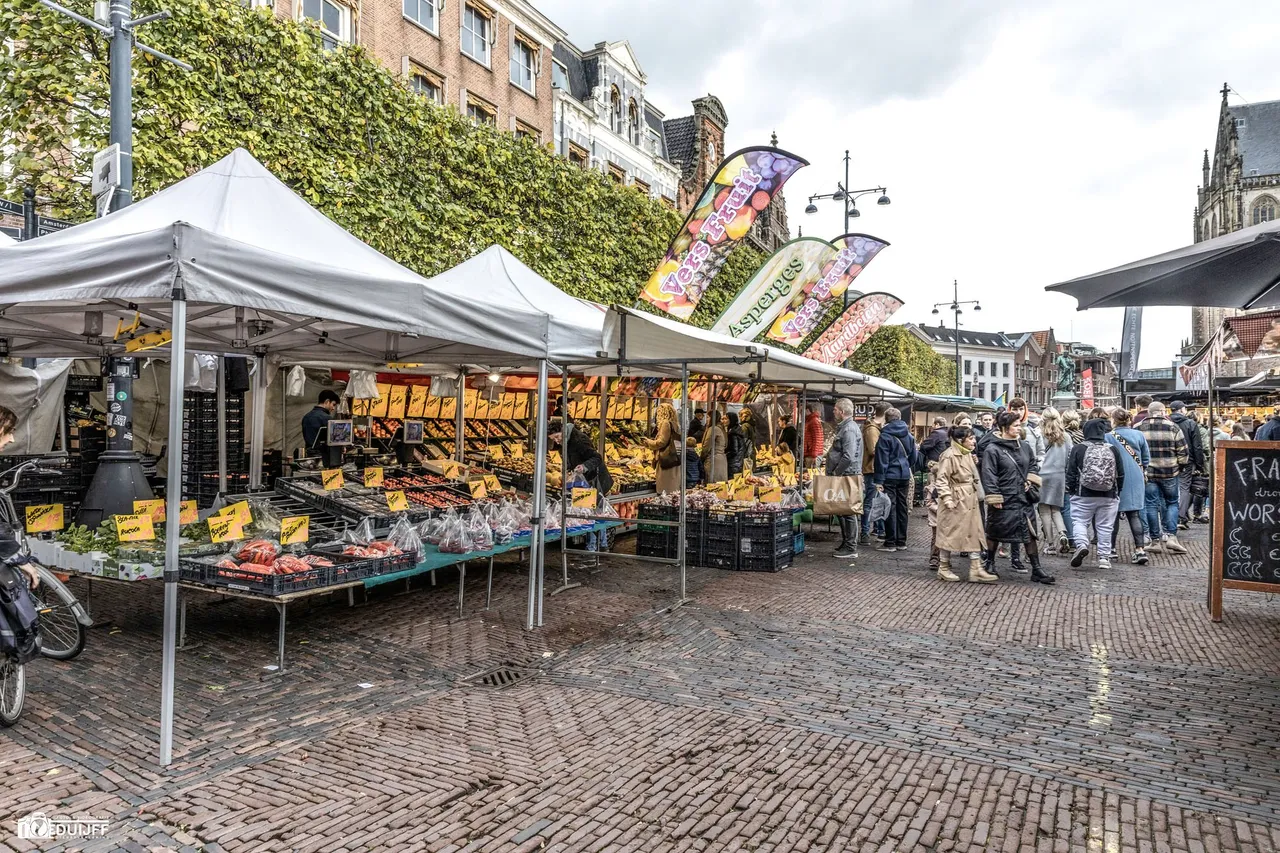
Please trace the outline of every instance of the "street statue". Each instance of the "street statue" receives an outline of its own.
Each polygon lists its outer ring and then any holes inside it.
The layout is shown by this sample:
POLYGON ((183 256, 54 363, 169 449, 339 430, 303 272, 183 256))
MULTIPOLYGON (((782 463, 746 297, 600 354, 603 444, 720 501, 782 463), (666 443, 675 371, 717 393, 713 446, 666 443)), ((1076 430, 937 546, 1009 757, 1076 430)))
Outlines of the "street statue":
POLYGON ((1074 393, 1076 385, 1076 363, 1067 353, 1059 353, 1056 358, 1056 366, 1058 371, 1057 388, 1059 392, 1068 393, 1074 393))

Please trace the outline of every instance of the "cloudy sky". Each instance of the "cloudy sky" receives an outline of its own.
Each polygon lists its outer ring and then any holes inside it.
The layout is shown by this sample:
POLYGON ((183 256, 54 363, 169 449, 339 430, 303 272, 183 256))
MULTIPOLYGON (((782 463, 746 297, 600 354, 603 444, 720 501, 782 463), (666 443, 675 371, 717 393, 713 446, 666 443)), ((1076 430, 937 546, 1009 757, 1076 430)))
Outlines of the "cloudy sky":
MULTIPOLYGON (((1045 285, 1190 244, 1203 148, 1213 146, 1223 81, 1240 93, 1231 102, 1280 100, 1280 64, 1274 62, 1280 3, 1256 0, 1218 5, 1197 0, 654 0, 533 0, 583 50, 600 41, 629 39, 649 80, 647 98, 672 117, 689 113, 689 100, 713 92, 727 106, 729 149, 766 142, 776 128, 781 146, 812 161, 785 188, 793 230, 830 238, 842 232, 840 206, 819 201, 820 214, 803 215, 809 194, 832 191, 843 176, 843 152, 851 149, 853 188, 887 185, 893 205, 877 208, 871 195, 851 229, 884 238, 891 243, 859 279, 863 290, 888 290, 907 302, 897 321, 930 321, 933 303, 951 299, 951 282, 958 279, 961 299, 980 299, 984 311, 961 322, 974 330, 1017 331, 1052 325, 1060 338, 1118 347, 1121 308, 1077 313, 1074 299, 1044 292, 1045 285)), ((1190 330, 1190 309, 1147 309, 1141 367, 1167 366, 1190 330)))

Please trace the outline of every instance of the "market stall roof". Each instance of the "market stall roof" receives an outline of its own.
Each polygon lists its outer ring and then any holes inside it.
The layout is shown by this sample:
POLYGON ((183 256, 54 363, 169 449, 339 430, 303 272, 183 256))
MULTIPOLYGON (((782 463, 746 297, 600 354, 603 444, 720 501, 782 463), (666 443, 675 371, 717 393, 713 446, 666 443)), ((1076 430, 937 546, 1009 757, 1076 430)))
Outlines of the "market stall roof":
MULTIPOLYGON (((230 353, 284 353, 299 357, 336 358, 346 356, 393 361, 449 361, 505 355, 541 356, 545 348, 526 344, 527 335, 500 334, 492 322, 479 322, 473 306, 425 286, 428 280, 372 249, 310 206, 241 148, 222 160, 158 193, 100 219, 6 248, 0 266, 0 337, 8 338, 12 355, 118 352, 125 341, 112 342, 118 321, 128 325, 140 313, 140 332, 167 328, 174 289, 181 288, 188 303, 188 349, 230 353), (101 335, 87 334, 85 310, 104 313, 101 335)), ((537 328, 544 313, 513 305, 504 312, 508 329, 537 328)))
POLYGON ((688 360, 690 372, 738 380, 752 380, 795 388, 808 384, 856 395, 914 397, 914 393, 886 380, 818 362, 769 345, 749 342, 620 306, 614 306, 604 321, 604 350, 610 359, 623 362, 625 370, 638 375, 662 373, 656 367, 659 363, 676 364, 688 360), (651 362, 656 366, 648 369, 637 362, 651 362))
POLYGON ((489 340, 502 342, 508 352, 522 354, 532 352, 562 364, 596 359, 600 346, 605 313, 605 307, 569 295, 528 267, 502 246, 494 245, 467 261, 428 280, 427 289, 467 308, 472 324, 489 340), (513 318, 528 314, 537 318, 535 323, 516 322, 513 318))
POLYGON ((1245 361, 1257 358, 1273 358, 1280 355, 1280 310, 1224 318, 1214 335, 1190 358, 1185 361, 1183 366, 1189 368, 1198 367, 1211 359, 1216 363, 1245 361))
POLYGON ((949 395, 917 395, 916 408, 921 411, 967 412, 976 411, 995 411, 997 407, 995 403, 986 399, 970 397, 949 395))
POLYGON ((12 245, 16 245, 18 241, 15 240, 7 234, 0 232, 0 247, 12 245))
POLYGON ((1145 259, 1050 286, 1045 289, 1063 293, 1078 299, 1078 309, 1159 305, 1232 307, 1249 309, 1280 306, 1280 220, 1274 220, 1145 259))

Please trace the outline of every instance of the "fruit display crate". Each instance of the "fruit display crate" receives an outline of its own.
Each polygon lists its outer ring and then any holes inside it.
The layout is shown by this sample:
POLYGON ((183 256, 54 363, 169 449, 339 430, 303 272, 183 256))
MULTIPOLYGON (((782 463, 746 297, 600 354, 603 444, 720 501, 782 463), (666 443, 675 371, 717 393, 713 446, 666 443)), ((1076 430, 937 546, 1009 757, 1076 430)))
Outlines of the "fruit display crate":
MULTIPOLYGON (((637 555, 671 559, 678 558, 679 527, 644 523, 646 521, 679 521, 679 507, 648 503, 639 506, 637 516, 637 555)), ((706 512, 702 510, 686 510, 686 536, 685 540, 686 560, 690 565, 702 566, 706 512)))
POLYGON ((779 572, 791 565, 794 557, 794 540, 789 536, 785 543, 764 543, 754 542, 745 538, 741 540, 739 552, 737 556, 737 564, 734 568, 738 571, 753 572, 779 572))

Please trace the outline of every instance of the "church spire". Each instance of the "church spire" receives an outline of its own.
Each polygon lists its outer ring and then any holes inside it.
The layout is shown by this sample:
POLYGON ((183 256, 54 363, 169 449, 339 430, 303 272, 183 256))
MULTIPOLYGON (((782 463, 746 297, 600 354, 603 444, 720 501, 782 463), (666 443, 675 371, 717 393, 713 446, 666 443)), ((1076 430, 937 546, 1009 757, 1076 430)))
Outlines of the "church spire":
POLYGON ((1203 181, 1202 186, 1207 190, 1209 186, 1210 170, 1209 150, 1205 148, 1202 165, 1203 181))
POLYGON ((1224 82, 1223 87, 1221 91, 1222 97, 1222 101, 1224 106, 1226 105, 1228 100, 1228 96, 1231 90, 1229 84, 1226 82, 1224 82))

